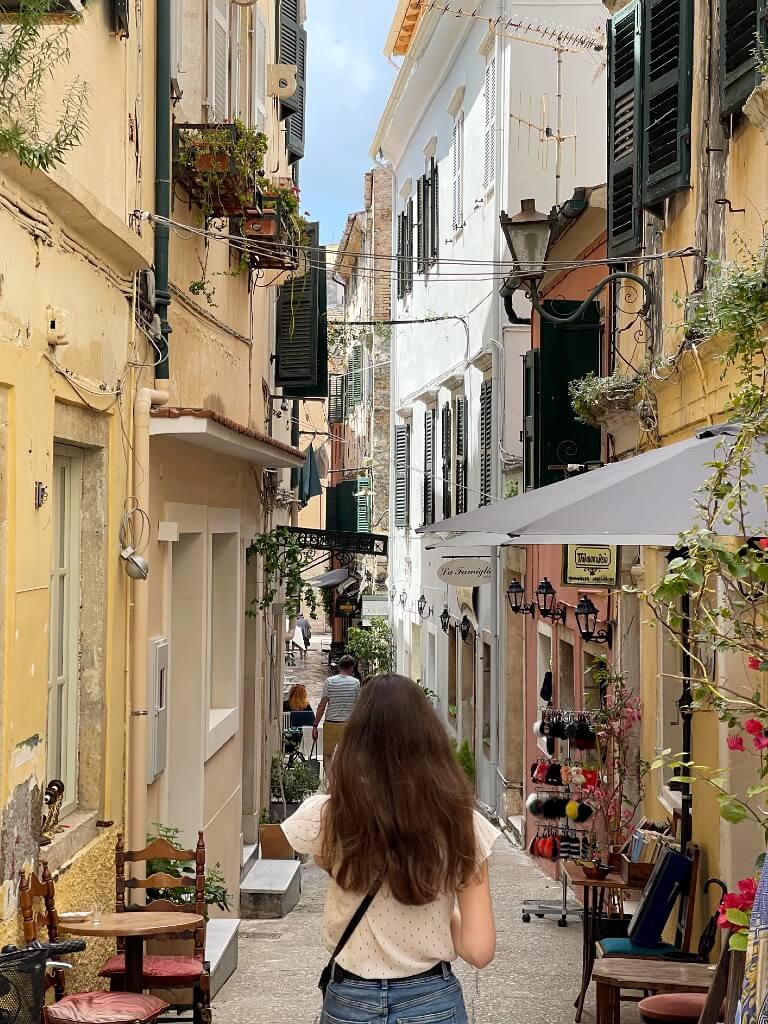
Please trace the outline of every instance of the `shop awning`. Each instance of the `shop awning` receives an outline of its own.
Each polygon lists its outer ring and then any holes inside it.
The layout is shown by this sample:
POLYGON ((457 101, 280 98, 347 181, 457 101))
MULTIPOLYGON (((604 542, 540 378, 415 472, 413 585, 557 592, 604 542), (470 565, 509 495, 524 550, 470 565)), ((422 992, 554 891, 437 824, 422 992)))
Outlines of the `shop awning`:
MULTIPOLYGON (((694 496, 712 473, 711 462, 723 460, 723 447, 738 430, 735 426, 708 427, 690 439, 663 447, 422 528, 420 534, 474 534, 474 543, 482 543, 479 535, 507 535, 514 544, 612 543, 616 544, 674 546, 680 533, 689 529, 698 517, 694 496)), ((762 489, 768 482, 767 438, 762 438, 752 447, 753 481, 758 487, 743 493, 747 535, 762 535, 768 516, 762 489)), ((739 522, 718 525, 720 535, 737 536, 742 532, 739 522)))
POLYGON ((350 575, 350 566, 343 566, 306 581, 312 586, 319 589, 334 587, 346 581, 350 575))

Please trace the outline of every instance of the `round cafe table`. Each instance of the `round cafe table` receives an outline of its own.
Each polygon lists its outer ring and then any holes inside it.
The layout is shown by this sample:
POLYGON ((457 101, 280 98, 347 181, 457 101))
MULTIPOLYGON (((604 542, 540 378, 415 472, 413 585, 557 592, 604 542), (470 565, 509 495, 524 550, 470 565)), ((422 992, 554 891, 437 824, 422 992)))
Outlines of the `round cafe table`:
POLYGON ((102 915, 97 923, 90 919, 74 922, 59 921, 60 930, 73 935, 95 938, 121 938, 125 940, 125 991, 141 993, 144 987, 143 976, 144 941, 148 938, 191 931, 204 924, 202 916, 192 913, 137 911, 127 911, 120 913, 107 913, 102 915))

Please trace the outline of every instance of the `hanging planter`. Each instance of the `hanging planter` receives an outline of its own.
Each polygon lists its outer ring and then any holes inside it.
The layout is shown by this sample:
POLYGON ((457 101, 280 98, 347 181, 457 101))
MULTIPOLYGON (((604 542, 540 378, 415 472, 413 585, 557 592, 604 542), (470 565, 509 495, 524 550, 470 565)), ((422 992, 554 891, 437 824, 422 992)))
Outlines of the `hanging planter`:
POLYGON ((184 187, 192 203, 199 207, 203 223, 212 216, 242 216, 243 212, 258 205, 257 179, 261 174, 267 146, 267 136, 238 122, 228 124, 179 124, 174 127, 173 149, 174 165, 174 180, 184 187))

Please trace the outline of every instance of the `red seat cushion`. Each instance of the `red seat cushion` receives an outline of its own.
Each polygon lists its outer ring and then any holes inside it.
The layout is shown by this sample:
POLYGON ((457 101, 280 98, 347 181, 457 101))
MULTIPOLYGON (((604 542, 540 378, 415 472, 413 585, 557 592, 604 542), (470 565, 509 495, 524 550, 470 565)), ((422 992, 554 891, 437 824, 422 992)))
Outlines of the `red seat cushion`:
POLYGON ((152 1021, 169 1008, 169 1003, 154 996, 133 993, 97 991, 70 995, 57 1002, 45 1007, 44 1015, 47 1024, 145 1024, 152 1021))
MULTIPOLYGON (((204 965, 202 961, 192 956, 168 956, 149 954, 144 956, 143 963, 144 980, 151 980, 154 984, 162 983, 169 986, 177 985, 181 986, 193 984, 202 974, 204 965)), ((125 973, 125 956, 121 954, 110 959, 102 968, 99 973, 101 977, 114 977, 125 973)))
POLYGON ((640 1001, 638 1006, 642 1022, 664 1022, 664 1024, 697 1024, 707 997, 705 993, 667 993, 650 996, 640 1001))

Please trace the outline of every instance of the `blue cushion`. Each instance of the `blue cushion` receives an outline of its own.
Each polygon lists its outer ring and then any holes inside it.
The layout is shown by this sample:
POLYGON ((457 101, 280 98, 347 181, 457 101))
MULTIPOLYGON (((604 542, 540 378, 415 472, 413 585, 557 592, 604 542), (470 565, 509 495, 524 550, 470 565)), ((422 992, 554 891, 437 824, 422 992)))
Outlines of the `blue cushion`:
POLYGON ((628 938, 619 937, 617 938, 606 938, 600 941, 600 946, 603 956, 609 957, 613 956, 640 957, 644 956, 653 957, 662 957, 666 953, 674 951, 676 947, 668 943, 661 943, 655 946, 640 946, 628 938))

